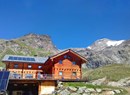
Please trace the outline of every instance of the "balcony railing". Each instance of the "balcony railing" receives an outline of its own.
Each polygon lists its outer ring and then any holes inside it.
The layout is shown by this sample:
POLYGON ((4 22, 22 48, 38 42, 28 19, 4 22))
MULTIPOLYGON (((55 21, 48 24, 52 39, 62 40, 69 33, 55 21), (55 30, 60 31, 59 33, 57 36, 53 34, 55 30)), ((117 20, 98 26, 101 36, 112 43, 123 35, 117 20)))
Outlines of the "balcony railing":
POLYGON ((52 74, 24 74, 26 73, 22 74, 21 74, 14 73, 10 74, 10 79, 30 79, 43 80, 49 80, 62 79, 62 80, 67 79, 80 79, 80 76, 75 76, 71 75, 71 76, 66 75, 64 76, 52 74))

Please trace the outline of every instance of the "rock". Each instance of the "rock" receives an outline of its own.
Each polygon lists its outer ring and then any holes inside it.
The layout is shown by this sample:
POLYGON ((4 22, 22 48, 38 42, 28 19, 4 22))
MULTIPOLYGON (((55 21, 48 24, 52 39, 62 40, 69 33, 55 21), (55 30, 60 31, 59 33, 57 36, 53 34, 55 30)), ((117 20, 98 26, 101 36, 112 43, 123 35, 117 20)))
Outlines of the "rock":
MULTIPOLYGON (((87 88, 88 92, 97 92, 92 88, 88 88, 88 90, 87 88)), ((85 91, 86 91, 86 90, 85 89, 85 91)))
POLYGON ((93 85, 98 85, 105 84, 106 81, 106 77, 99 79, 92 82, 93 85))
POLYGON ((130 87, 130 81, 129 79, 126 83, 127 88, 129 85, 130 87))
POLYGON ((79 87, 84 90, 87 89, 86 86, 82 86, 84 87, 79 87))
POLYGON ((63 87, 63 82, 58 82, 58 86, 56 87, 61 88, 63 87))
POLYGON ((77 88, 76 87, 68 87, 68 90, 75 91, 73 92, 77 91, 77 88))
POLYGON ((101 93, 103 91, 101 89, 97 88, 96 87, 96 92, 101 93))
POLYGON ((69 95, 71 93, 66 89, 62 91, 58 94, 63 95, 69 95))
POLYGON ((118 82, 110 82, 106 85, 111 86, 120 87, 124 85, 118 82))
POLYGON ((86 89, 85 91, 86 93, 90 93, 90 90, 86 89))
POLYGON ((78 88, 77 93, 81 94, 82 93, 84 92, 84 88, 79 87, 79 90, 78 88))
POLYGON ((118 94, 122 92, 119 90, 114 90, 114 92, 118 94))
POLYGON ((118 81, 120 83, 124 83, 130 80, 130 77, 126 78, 125 78, 118 81))
POLYGON ((89 93, 84 93, 81 95, 92 95, 89 93))
POLYGON ((112 89, 110 88, 103 88, 102 91, 112 91, 112 89))
POLYGON ((77 93, 71 93, 71 95, 80 95, 77 93))
POLYGON ((105 95, 114 95, 116 93, 113 91, 106 91, 105 95))

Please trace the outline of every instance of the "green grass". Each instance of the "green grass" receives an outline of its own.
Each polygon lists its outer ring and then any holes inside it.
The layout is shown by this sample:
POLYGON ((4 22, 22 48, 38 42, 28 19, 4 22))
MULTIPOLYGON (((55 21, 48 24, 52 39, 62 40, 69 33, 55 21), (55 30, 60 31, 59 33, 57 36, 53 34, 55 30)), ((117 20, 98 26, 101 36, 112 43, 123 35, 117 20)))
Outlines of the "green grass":
POLYGON ((99 88, 103 89, 104 88, 108 88, 119 89, 121 88, 109 86, 103 85, 95 85, 88 83, 87 84, 84 82, 64 82, 63 85, 66 86, 80 87, 86 86, 88 88, 95 88, 93 89, 99 88))
POLYGON ((88 88, 102 88, 107 86, 103 86, 97 85, 87 84, 83 82, 64 82, 64 86, 70 86, 77 87, 81 87, 86 86, 88 88))
POLYGON ((83 74, 83 79, 87 79, 86 78, 90 80, 90 81, 93 80, 105 77, 109 80, 112 81, 117 81, 123 78, 125 78, 130 77, 130 64, 112 64, 102 67, 100 67, 96 69, 84 69, 82 70, 83 74))

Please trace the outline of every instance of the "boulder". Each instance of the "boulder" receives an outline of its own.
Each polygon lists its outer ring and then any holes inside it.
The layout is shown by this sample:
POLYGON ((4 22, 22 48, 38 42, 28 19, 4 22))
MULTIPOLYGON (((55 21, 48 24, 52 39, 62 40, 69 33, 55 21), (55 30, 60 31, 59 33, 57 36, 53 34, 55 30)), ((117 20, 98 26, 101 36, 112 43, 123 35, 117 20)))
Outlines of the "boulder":
POLYGON ((62 91, 58 94, 61 95, 69 95, 71 93, 66 89, 62 91))
POLYGON ((71 95, 80 95, 77 93, 71 93, 71 95))
POLYGON ((114 95, 116 93, 113 91, 106 91, 105 95, 114 95))
POLYGON ((84 93, 81 95, 92 95, 89 93, 84 93))
POLYGON ((82 93, 84 92, 84 88, 79 87, 79 90, 78 88, 77 93, 81 94, 82 93))
POLYGON ((72 86, 68 87, 68 90, 70 90, 74 92, 78 90, 77 89, 76 87, 70 87, 72 86))
POLYGON ((106 85, 111 86, 120 87, 124 85, 118 82, 108 82, 108 84, 106 85))
POLYGON ((121 91, 117 89, 118 90, 114 90, 115 93, 117 94, 121 93, 121 91))
POLYGON ((106 83, 106 77, 99 79, 92 82, 93 85, 101 85, 106 83))
MULTIPOLYGON (((88 88, 88 90, 87 88, 88 92, 96 92, 94 88, 88 88)), ((85 89, 85 91, 86 91, 86 90, 85 89)))
POLYGON ((97 87, 96 92, 101 93, 102 91, 102 90, 98 88, 97 87))
POLYGON ((86 89, 85 91, 86 93, 90 93, 90 90, 86 89))

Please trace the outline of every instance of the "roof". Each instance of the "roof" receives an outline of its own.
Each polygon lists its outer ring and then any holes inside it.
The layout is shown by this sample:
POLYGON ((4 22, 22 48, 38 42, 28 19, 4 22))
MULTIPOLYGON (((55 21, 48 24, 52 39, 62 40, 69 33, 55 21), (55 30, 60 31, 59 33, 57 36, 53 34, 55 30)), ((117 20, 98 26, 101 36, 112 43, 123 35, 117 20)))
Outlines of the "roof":
POLYGON ((11 62, 22 62, 35 63, 45 63, 48 58, 49 57, 38 57, 30 56, 26 56, 12 55, 5 55, 3 59, 2 58, 3 63, 4 61, 11 62))
POLYGON ((66 50, 61 52, 57 54, 50 57, 50 59, 53 59, 66 53, 70 52, 74 54, 78 57, 80 58, 85 62, 87 62, 87 59, 76 52, 70 49, 68 49, 66 50))

